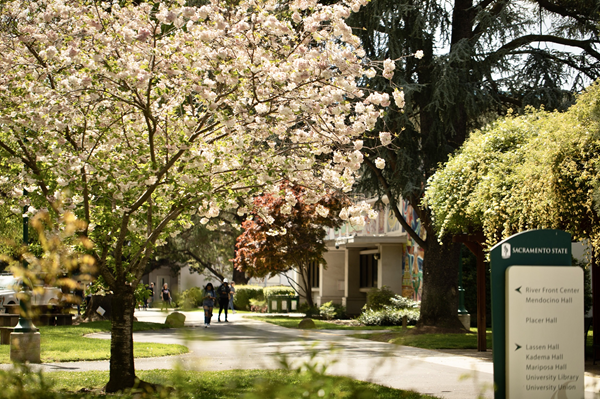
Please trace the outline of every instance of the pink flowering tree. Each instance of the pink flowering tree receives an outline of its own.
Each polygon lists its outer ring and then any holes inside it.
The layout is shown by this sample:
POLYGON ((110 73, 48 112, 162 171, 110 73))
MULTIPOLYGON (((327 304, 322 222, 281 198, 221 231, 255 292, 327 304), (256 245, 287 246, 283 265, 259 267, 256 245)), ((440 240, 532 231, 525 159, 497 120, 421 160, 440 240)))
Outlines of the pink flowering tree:
POLYGON ((135 385, 132 333, 135 289, 156 246, 190 226, 195 215, 210 227, 221 211, 233 211, 242 215, 253 209, 253 196, 267 192, 278 194, 278 183, 284 179, 306 188, 304 201, 315 202, 330 188, 349 192, 363 158, 354 141, 375 126, 382 109, 391 102, 387 95, 367 95, 355 83, 364 75, 374 73, 362 67, 363 50, 345 22, 351 11, 359 9, 364 0, 350 0, 328 7, 311 0, 244 0, 235 3, 214 1, 201 7, 185 7, 182 1, 120 5, 79 0, 8 0, 0 7, 0 158, 7 159, 16 177, 0 183, 5 207, 29 206, 29 214, 47 208, 55 218, 69 210, 87 223, 80 233, 94 245, 89 252, 99 273, 114 291, 109 393, 135 385))

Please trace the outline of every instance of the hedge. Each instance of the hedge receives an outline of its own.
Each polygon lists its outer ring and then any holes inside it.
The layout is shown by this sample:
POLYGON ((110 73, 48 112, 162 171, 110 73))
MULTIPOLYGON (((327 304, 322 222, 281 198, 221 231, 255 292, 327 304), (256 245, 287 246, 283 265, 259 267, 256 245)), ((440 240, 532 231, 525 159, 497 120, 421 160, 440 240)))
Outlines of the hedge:
POLYGON ((263 286, 245 285, 236 285, 235 287, 234 304, 235 308, 241 310, 250 310, 250 299, 254 299, 264 301, 263 286))
POLYGON ((266 287, 251 285, 236 285, 235 287, 236 291, 234 297, 234 305, 236 309, 243 310, 251 310, 251 305, 250 300, 253 299, 259 301, 264 301, 272 296, 296 296, 297 294, 293 288, 288 286, 280 286, 266 287))
POLYGON ((298 295, 296 291, 291 287, 287 286, 269 286, 271 287, 266 287, 263 289, 264 297, 267 299, 273 296, 290 296, 294 297, 298 295))

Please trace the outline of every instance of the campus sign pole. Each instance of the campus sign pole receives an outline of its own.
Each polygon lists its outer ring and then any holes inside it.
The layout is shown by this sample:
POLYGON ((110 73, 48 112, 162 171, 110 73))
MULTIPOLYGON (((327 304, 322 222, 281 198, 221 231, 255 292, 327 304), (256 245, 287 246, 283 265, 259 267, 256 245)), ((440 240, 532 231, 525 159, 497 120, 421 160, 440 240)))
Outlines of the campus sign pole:
POLYGON ((584 396, 583 275, 581 268, 571 266, 571 234, 558 230, 531 230, 514 235, 494 246, 490 252, 495 399, 578 397, 584 396))

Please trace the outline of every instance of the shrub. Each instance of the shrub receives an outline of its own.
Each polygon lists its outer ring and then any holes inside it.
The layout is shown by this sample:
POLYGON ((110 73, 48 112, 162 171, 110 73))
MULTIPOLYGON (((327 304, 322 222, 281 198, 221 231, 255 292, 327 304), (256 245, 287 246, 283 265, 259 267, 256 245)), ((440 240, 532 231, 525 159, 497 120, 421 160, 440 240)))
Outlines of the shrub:
POLYGON ((319 309, 319 313, 322 318, 328 320, 338 319, 346 317, 346 309, 343 305, 332 303, 334 302, 330 301, 322 305, 319 309))
POLYGON ((409 324, 415 324, 419 318, 420 314, 420 310, 415 308, 409 309, 397 309, 391 306, 387 306, 379 310, 373 310, 367 309, 359 316, 358 321, 363 324, 369 326, 393 326, 402 325, 402 319, 405 315, 409 324))
POLYGON ((299 305, 298 311, 301 313, 304 313, 306 318, 312 318, 319 317, 320 315, 320 309, 316 306, 310 306, 305 302, 299 305))
POLYGON ((379 310, 386 306, 391 305, 391 300, 396 294, 387 287, 383 285, 382 289, 374 288, 367 293, 367 299, 366 308, 372 310, 379 310))
POLYGON ((364 309, 362 314, 359 316, 358 321, 365 325, 372 326, 389 326, 402 325, 402 319, 405 315, 407 318, 408 324, 415 324, 420 315, 419 302, 413 300, 399 295, 394 295, 389 299, 390 305, 384 305, 378 309, 364 309))
POLYGON ((263 287, 259 286, 243 285, 235 286, 236 291, 234 297, 234 304, 237 309, 244 310, 251 310, 251 306, 250 301, 252 299, 260 300, 264 300, 263 287))
POLYGON ((391 307, 398 309, 408 309, 419 308, 420 304, 418 301, 414 301, 413 299, 404 297, 399 295, 395 295, 391 300, 391 307))
MULTIPOLYGON (((151 291, 148 289, 148 285, 141 283, 139 283, 134 292, 134 296, 136 300, 136 304, 139 306, 143 306, 150 296, 151 291)), ((85 309, 86 301, 82 301, 82 310, 81 308, 82 313, 85 313, 85 309)))
POLYGON ((197 308, 201 306, 204 294, 202 288, 196 287, 192 287, 181 294, 179 298, 179 302, 184 310, 188 310, 197 308))
POLYGON ((21 366, 17 365, 15 370, 0 370, 0 386, 2 387, 1 398, 12 399, 57 399, 64 397, 61 393, 55 392, 51 389, 53 385, 45 379, 41 371, 35 372, 25 366, 21 366))
POLYGON ((266 313, 268 309, 267 303, 266 300, 250 299, 250 311, 255 312, 262 313, 266 313))
POLYGON ((265 299, 267 299, 273 296, 290 296, 294 297, 297 296, 297 292, 291 287, 287 286, 273 286, 271 287, 265 287, 263 290, 264 295, 265 299))

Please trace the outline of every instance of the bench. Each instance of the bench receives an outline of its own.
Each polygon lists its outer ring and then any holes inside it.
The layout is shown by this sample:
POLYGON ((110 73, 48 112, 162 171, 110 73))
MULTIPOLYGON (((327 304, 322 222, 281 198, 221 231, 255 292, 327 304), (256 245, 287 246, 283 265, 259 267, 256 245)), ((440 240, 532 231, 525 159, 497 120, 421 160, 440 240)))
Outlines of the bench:
POLYGON ((37 315, 34 319, 34 323, 37 323, 41 325, 53 326, 72 325, 73 314, 43 314, 41 315, 37 315))
POLYGON ((9 327, 13 327, 18 324, 19 314, 12 314, 0 313, 0 327, 5 327, 3 326, 9 327))
MULTIPOLYGON (((18 322, 20 316, 16 314, 0 314, 0 320, 3 324, 0 324, 0 345, 10 345, 10 336, 18 322)), ((45 314, 43 315, 39 315, 34 318, 34 324, 41 325, 55 326, 64 325, 72 325, 73 314, 45 314)))
MULTIPOLYGON (((49 313, 43 314, 36 314, 33 318, 34 324, 45 325, 49 326, 64 325, 72 325, 73 315, 71 314, 49 313)), ((4 314, 0 313, 0 327, 13 327, 17 325, 19 320, 20 316, 19 314, 4 314)))
POLYGON ((11 333, 14 329, 14 327, 0 327, 0 345, 9 345, 10 343, 10 335, 11 333))

